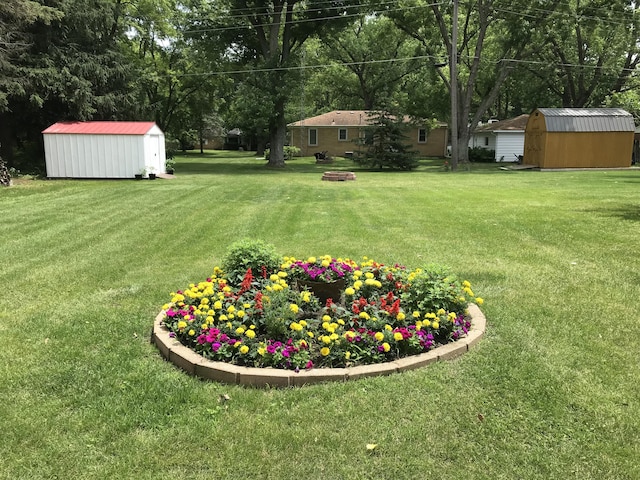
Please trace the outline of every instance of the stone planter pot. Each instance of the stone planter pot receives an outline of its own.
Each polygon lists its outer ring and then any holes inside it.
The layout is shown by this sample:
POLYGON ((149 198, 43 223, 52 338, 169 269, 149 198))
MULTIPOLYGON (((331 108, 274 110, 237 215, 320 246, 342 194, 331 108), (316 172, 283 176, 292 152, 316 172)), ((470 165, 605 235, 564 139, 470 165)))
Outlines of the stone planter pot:
POLYGON ((330 282, 306 280, 297 280, 297 285, 299 290, 307 289, 311 291, 315 296, 319 298, 321 305, 326 304, 327 299, 331 298, 335 303, 339 302, 343 291, 345 288, 345 279, 340 279, 330 282))

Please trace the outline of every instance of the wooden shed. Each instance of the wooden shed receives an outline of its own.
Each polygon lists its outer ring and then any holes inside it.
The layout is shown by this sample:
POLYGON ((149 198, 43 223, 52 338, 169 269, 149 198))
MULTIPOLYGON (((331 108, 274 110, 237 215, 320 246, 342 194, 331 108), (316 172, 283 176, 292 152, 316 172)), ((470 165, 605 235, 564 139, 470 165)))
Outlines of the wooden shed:
POLYGON ((43 131, 47 176, 53 178, 131 178, 140 173, 165 173, 165 162, 166 158, 164 134, 154 122, 129 122, 94 121, 90 122, 60 122, 52 125, 43 131))
POLYGON ((529 118, 525 131, 524 156, 524 163, 537 166, 542 169, 573 168, 612 168, 629 167, 631 163, 635 127, 632 115, 624 110, 615 108, 540 108, 533 111, 529 118))

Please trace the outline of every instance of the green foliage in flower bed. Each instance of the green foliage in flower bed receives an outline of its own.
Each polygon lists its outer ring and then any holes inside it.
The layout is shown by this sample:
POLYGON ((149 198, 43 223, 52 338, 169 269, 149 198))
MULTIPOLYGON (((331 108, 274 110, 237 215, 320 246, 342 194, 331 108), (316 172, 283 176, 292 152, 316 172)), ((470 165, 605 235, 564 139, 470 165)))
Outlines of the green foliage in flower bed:
POLYGON ((207 358, 252 367, 271 367, 287 369, 307 369, 315 367, 344 367, 383 362, 428 351, 440 345, 454 341, 466 334, 470 326, 466 313, 468 302, 482 303, 482 299, 475 296, 468 281, 460 282, 443 267, 433 266, 411 270, 399 265, 389 266, 365 258, 362 262, 328 256, 308 258, 305 262, 284 256, 280 270, 252 261, 257 258, 271 259, 270 255, 260 256, 272 250, 262 242, 254 243, 256 255, 250 254, 251 242, 245 242, 242 249, 232 245, 230 258, 252 258, 241 281, 236 281, 237 270, 230 276, 217 266, 210 278, 171 294, 171 302, 163 307, 165 314, 164 323, 181 342, 207 358), (345 288, 323 303, 301 281, 308 280, 328 282, 341 281, 345 288))

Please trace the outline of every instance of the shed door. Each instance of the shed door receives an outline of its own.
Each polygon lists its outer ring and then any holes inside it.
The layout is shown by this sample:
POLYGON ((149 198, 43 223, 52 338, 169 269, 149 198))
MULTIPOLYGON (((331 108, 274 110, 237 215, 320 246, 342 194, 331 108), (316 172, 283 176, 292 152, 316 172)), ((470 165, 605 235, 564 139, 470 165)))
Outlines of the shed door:
POLYGON ((161 165, 159 147, 160 135, 150 135, 149 156, 149 160, 150 164, 154 167, 156 172, 164 172, 164 166, 161 165))

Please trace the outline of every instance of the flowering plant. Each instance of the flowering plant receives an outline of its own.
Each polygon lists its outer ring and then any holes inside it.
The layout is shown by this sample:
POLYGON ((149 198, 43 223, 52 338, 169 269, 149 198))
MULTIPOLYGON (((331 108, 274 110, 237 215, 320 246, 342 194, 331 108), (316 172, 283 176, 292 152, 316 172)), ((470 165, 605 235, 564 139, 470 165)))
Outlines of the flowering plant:
POLYGON ((298 260, 292 257, 285 257, 283 266, 282 267, 292 278, 300 280, 309 280, 321 282, 330 282, 346 278, 350 274, 354 271, 355 263, 347 259, 347 260, 333 258, 328 255, 320 257, 309 257, 306 261, 298 260))
POLYGON ((412 270, 400 265, 388 266, 366 258, 361 262, 324 257, 310 261, 304 262, 285 257, 281 270, 269 275, 264 268, 255 276, 250 267, 241 282, 235 284, 227 279, 222 269, 215 267, 212 277, 171 294, 171 301, 164 306, 164 324, 179 341, 207 358, 245 366, 293 369, 307 369, 315 367, 344 367, 388 361, 424 352, 464 336, 471 326, 465 311, 470 300, 481 305, 483 300, 475 295, 468 281, 460 282, 443 268, 431 266, 412 270), (339 302, 329 299, 322 305, 312 291, 298 289, 289 281, 302 276, 326 280, 344 278, 345 286, 339 302))

